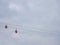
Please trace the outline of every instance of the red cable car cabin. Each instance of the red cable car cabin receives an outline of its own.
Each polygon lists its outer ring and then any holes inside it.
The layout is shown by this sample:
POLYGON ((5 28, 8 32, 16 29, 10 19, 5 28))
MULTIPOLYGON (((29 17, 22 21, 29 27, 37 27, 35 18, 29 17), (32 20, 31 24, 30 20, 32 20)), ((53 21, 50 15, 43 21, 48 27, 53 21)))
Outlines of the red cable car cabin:
POLYGON ((17 29, 16 31, 15 29, 15 33, 18 33, 17 29))
POLYGON ((9 28, 7 27, 9 26, 5 25, 5 29, 9 28))

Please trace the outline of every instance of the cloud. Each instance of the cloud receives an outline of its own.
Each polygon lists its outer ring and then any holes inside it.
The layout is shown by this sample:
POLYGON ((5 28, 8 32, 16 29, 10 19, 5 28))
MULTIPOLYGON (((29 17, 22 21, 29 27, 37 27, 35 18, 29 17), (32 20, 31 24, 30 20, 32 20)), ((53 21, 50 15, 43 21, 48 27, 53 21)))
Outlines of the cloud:
POLYGON ((19 10, 19 7, 16 5, 12 3, 12 4, 9 5, 9 8, 15 10, 13 9, 18 10, 19 10))
POLYGON ((22 12, 24 10, 22 5, 17 5, 16 3, 12 2, 11 1, 8 7, 10 10, 20 12, 18 11, 22 12))
MULTIPOLYGON (((8 6, 7 4, 8 9, 6 7, 6 10, 10 11, 9 12, 9 15, 5 17, 4 15, 8 14, 7 11, 5 13, 1 12, 3 13, 3 18, 0 18, 0 24, 4 26, 6 24, 10 26, 10 27, 7 32, 7 30, 4 31, 6 32, 2 31, 1 35, 0 33, 1 37, 1 39, 3 39, 2 37, 6 37, 4 39, 8 40, 7 37, 8 39, 9 37, 9 41, 8 42, 7 40, 5 44, 7 44, 7 41, 8 43, 9 44, 11 45, 12 44, 16 45, 14 44, 21 45, 19 44, 24 45, 57 45, 57 42, 59 44, 60 39, 59 41, 60 37, 59 39, 60 35, 60 27, 59 23, 60 25, 59 21, 60 22, 59 18, 60 20, 59 16, 60 18, 57 8, 58 8, 55 1, 54 0, 52 1, 53 0, 48 1, 46 0, 45 1, 43 0, 39 2, 41 3, 38 3, 39 1, 35 2, 37 1, 31 1, 33 2, 29 1, 31 2, 27 1, 26 3, 22 3, 24 1, 21 1, 21 3, 18 3, 18 1, 16 0, 17 3, 14 2, 15 1, 9 2, 8 6), (21 29, 17 29, 21 31, 20 34, 16 35, 14 33, 10 33, 16 29, 16 27, 20 28, 21 29), (12 37, 16 38, 15 37, 17 36, 19 38, 13 39, 12 37), (20 26, 21 24, 21 28, 20 26)), ((0 31, 2 30, 1 26, 0 25, 1 30, 0 31)), ((4 40, 2 40, 2 43, 3 43, 4 40)), ((4 7, 3 11, 5 9, 5 8, 4 7)))

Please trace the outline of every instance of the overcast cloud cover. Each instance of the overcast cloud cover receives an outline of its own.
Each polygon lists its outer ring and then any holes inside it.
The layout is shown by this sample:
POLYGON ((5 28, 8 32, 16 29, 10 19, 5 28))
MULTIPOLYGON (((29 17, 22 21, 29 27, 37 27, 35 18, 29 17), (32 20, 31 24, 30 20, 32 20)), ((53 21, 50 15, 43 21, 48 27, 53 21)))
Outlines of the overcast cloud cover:
POLYGON ((58 0, 0 0, 0 45, 60 45, 60 1, 58 0), (18 30, 19 32, 16 36, 14 33, 14 29, 15 31, 16 27, 18 27, 18 30), (6 23, 9 27, 9 29, 5 30, 3 27, 6 23), (19 25, 21 26, 17 26, 18 25, 19 25))

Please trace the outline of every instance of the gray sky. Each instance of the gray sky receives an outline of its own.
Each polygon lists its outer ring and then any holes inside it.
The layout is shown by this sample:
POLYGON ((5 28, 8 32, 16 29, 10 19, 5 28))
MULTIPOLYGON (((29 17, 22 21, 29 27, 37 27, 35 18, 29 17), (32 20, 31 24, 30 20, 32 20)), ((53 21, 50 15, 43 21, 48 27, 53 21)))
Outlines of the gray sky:
POLYGON ((0 45, 60 45, 60 1, 58 0, 0 0, 0 45), (17 26, 19 33, 17 34, 18 35, 14 34, 14 30, 15 30, 17 26), (7 30, 3 28, 6 23, 9 27, 7 30))

